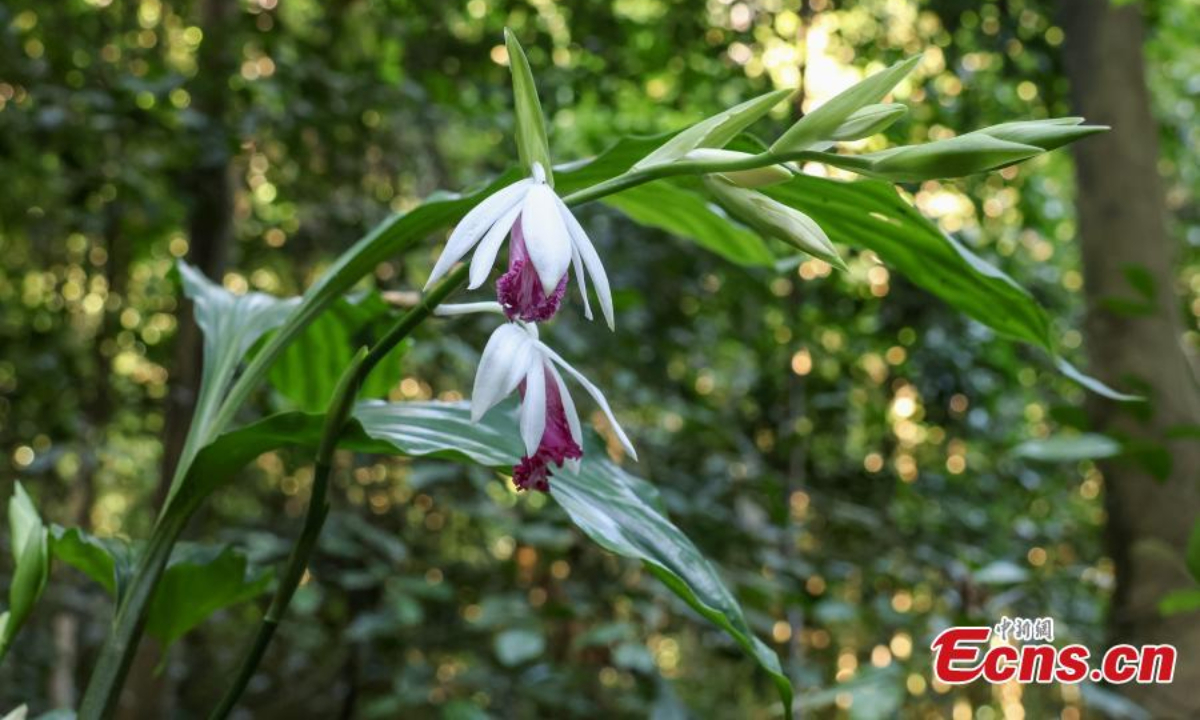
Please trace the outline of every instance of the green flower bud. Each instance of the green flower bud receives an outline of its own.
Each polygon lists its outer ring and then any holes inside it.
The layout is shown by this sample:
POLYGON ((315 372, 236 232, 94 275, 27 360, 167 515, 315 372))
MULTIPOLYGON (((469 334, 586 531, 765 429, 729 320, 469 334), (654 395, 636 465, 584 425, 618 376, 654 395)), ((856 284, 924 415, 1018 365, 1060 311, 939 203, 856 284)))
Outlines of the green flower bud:
POLYGON ((777 238, 797 248, 842 270, 847 269, 827 235, 819 225, 807 215, 756 191, 740 187, 722 178, 709 176, 704 179, 705 185, 721 205, 733 215, 765 236, 777 238))

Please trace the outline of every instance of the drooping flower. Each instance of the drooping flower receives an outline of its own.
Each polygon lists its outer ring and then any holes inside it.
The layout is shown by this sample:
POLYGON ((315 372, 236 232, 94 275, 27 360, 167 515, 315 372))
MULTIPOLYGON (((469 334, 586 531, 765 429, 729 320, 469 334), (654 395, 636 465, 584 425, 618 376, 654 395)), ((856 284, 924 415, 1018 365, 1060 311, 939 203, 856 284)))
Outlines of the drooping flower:
POLYGON ((476 289, 486 281, 506 236, 513 230, 509 268, 498 286, 508 317, 532 322, 548 319, 556 311, 564 291, 568 269, 573 265, 587 319, 592 319, 584 268, 594 284, 601 309, 610 328, 614 326, 611 292, 606 273, 594 246, 570 210, 547 183, 542 165, 533 163, 531 177, 506 186, 481 202, 466 215, 452 233, 427 282, 426 289, 447 273, 454 264, 475 247, 469 274, 469 288, 476 289))
MULTIPOLYGON (((513 480, 519 489, 548 490, 553 466, 577 468, 583 456, 580 418, 560 370, 564 371, 583 387, 605 414, 623 448, 636 460, 636 453, 601 391, 553 350, 539 340, 536 326, 519 323, 506 323, 495 330, 483 351, 474 384, 471 402, 472 419, 477 422, 493 407, 514 391, 519 391, 522 399, 519 415, 520 432, 525 454, 514 469, 513 480)), ((478 303, 464 306, 443 306, 438 313, 447 315, 486 310, 500 310, 494 303, 478 303)))

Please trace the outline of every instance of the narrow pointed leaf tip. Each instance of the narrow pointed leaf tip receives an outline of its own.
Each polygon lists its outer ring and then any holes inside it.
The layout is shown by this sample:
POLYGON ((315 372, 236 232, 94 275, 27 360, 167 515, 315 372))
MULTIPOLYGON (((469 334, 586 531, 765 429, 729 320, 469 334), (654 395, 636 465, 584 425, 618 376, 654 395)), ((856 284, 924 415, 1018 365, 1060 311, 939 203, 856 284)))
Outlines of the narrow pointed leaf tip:
POLYGON ((516 137, 519 156, 524 172, 532 172, 533 163, 539 163, 545 172, 547 184, 553 187, 554 181, 543 112, 539 100, 532 72, 523 49, 511 30, 506 27, 504 34, 512 79, 516 122, 516 137))
POLYGON ((746 128, 762 117, 774 107, 794 95, 795 89, 783 89, 764 94, 708 118, 680 132, 634 165, 632 169, 637 170, 671 163, 682 158, 698 148, 722 148, 746 128))
POLYGON ((867 78, 844 91, 800 119, 771 146, 770 151, 779 152, 806 150, 818 142, 832 140, 845 122, 857 111, 882 100, 902 79, 908 75, 920 60, 921 56, 917 55, 909 58, 867 78))
POLYGON ((907 113, 907 106, 899 103, 888 103, 886 104, 872 104, 859 109, 850 115, 832 134, 831 139, 835 141, 852 141, 876 135, 889 127, 907 113))

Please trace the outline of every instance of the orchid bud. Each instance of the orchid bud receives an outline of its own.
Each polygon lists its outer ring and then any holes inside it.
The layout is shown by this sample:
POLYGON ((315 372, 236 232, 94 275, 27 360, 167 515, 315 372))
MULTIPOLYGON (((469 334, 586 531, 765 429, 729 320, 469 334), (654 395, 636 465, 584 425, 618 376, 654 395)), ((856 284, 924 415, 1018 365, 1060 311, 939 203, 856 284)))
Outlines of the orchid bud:
MULTIPOLYGON (((758 168, 720 173, 719 176, 742 188, 756 188, 785 182, 791 179, 792 173, 785 167, 781 165, 771 165, 758 168)), ((727 162, 747 159, 755 156, 747 153, 711 148, 698 148, 689 152, 684 156, 684 160, 700 162, 727 162)))
POLYGON ((1049 151, 1090 135, 1108 131, 1108 126, 1088 125, 1082 124, 1084 119, 1080 117, 1067 117, 1030 121, 1009 122, 977 130, 972 134, 984 134, 1004 141, 1038 147, 1045 151, 1049 151))
POLYGON ((724 179, 706 176, 705 185, 721 205, 736 217, 766 236, 777 238, 799 249, 840 269, 847 268, 828 237, 821 227, 808 216, 757 191, 741 188, 724 179))
POLYGON ((831 139, 856 112, 878 102, 900 82, 919 62, 921 56, 914 56, 873 75, 854 85, 805 115, 775 141, 770 149, 775 152, 782 152, 811 149, 815 144, 831 139))

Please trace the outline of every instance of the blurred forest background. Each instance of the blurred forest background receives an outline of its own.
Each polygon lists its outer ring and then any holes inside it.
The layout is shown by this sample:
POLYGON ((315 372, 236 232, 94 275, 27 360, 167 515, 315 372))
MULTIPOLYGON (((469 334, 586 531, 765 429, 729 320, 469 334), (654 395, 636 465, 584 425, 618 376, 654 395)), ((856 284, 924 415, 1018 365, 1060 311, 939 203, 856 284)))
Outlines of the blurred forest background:
MULTIPOLYGON (((504 25, 522 37, 538 80, 557 161, 588 157, 625 135, 669 131, 774 87, 801 87, 798 103, 771 116, 779 129, 863 75, 915 52, 924 60, 894 96, 913 110, 887 137, 912 142, 1011 120, 1082 114, 1117 131, 996 174, 906 187, 921 211, 1028 288, 1050 309, 1065 354, 1100 378, 1152 398, 1136 410, 1092 398, 1039 353, 990 333, 860 253, 843 275, 817 260, 748 268, 592 205, 581 213, 612 274, 622 333, 570 318, 555 323, 555 339, 608 393, 643 455, 636 470, 658 486, 674 519, 727 575, 759 635, 775 645, 797 683, 806 717, 1137 718, 1139 710, 1113 691, 1089 686, 943 686, 930 682, 930 634, 948 624, 990 624, 1002 615, 1055 618, 1057 640, 1102 648, 1115 638, 1180 644, 1177 686, 1126 690, 1153 717, 1197 717, 1200 641, 1195 613, 1162 619, 1156 605, 1167 590, 1186 587, 1181 550, 1199 511, 1196 386, 1185 356, 1200 340, 1199 6, 1192 0, 1143 3, 915 0, 610 0, 605 2, 366 0, 4 0, 0 19, 0 496, 21 479, 48 519, 105 534, 145 538, 163 493, 163 460, 179 450, 198 369, 199 338, 171 267, 184 257, 231 290, 295 294, 372 225, 434 192, 472 187, 515 162, 504 25), (1137 451, 1098 464, 1077 432, 1107 432, 1137 451)), ((640 568, 593 547, 542 494, 518 495, 494 473, 434 462, 366 459, 337 477, 333 514, 310 575, 242 706, 255 718, 770 717, 775 699, 767 678, 718 630, 702 623, 640 568)), ((0 673, 0 710, 28 701, 35 712, 73 706, 108 624, 110 598, 76 571, 62 566, 0 673)), ((199 717, 212 707, 258 614, 257 600, 228 609, 166 651, 147 641, 121 712, 126 718, 199 717)), ((311 474, 304 456, 266 454, 193 522, 188 535, 235 542, 259 565, 279 562, 297 530, 311 474)), ((459 338, 430 322, 395 369, 392 398, 455 398, 467 393, 488 323, 459 338)), ((441 244, 437 236, 416 261, 381 263, 360 305, 346 304, 346 328, 370 334, 362 309, 410 305, 441 244)), ((263 389, 259 407, 305 402, 263 389)), ((315 353, 284 358, 294 372, 325 359, 315 353)))

